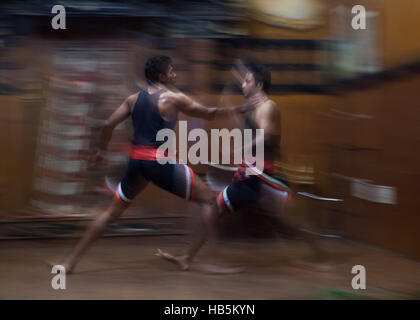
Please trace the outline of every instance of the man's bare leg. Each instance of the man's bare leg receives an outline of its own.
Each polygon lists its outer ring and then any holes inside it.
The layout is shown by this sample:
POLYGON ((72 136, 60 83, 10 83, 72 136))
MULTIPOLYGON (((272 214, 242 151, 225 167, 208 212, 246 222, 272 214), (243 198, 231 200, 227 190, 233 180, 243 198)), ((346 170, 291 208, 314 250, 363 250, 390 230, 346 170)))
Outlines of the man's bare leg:
POLYGON ((196 176, 196 200, 200 205, 200 220, 198 228, 194 232, 193 238, 191 244, 188 248, 185 255, 181 256, 175 256, 158 249, 156 255, 176 264, 180 267, 181 270, 188 270, 194 258, 198 252, 205 243, 214 229, 214 226, 218 216, 218 210, 212 195, 212 191, 196 176))
POLYGON ((294 239, 302 241, 311 249, 312 255, 309 259, 302 260, 301 264, 305 264, 313 269, 324 270, 331 268, 324 264, 327 259, 327 254, 325 250, 323 250, 319 242, 320 238, 318 235, 305 232, 298 223, 294 220, 292 212, 293 210, 293 202, 285 198, 283 192, 280 192, 265 184, 263 184, 260 191, 260 196, 261 194, 259 205, 261 210, 266 213, 266 217, 268 218, 278 234, 282 234, 294 239))
POLYGON ((156 255, 178 265, 180 269, 184 271, 188 270, 193 266, 196 271, 205 272, 217 274, 230 274, 242 272, 245 268, 241 267, 234 267, 220 266, 212 264, 192 264, 194 258, 214 230, 215 223, 219 216, 216 205, 209 205, 211 204, 202 206, 202 212, 200 226, 195 231, 192 242, 188 248, 185 255, 181 256, 175 256, 158 249, 156 255))
POLYGON ((91 223, 87 230, 74 248, 62 264, 65 269, 67 274, 71 273, 81 257, 92 244, 96 240, 100 237, 108 224, 114 221, 119 218, 126 208, 126 206, 120 203, 117 199, 113 199, 112 203, 106 211, 98 216, 91 223))
POLYGON ((292 238, 305 242, 312 252, 312 256, 309 258, 299 260, 299 265, 304 265, 312 269, 320 271, 327 271, 331 270, 331 266, 326 264, 327 259, 327 255, 325 250, 320 246, 319 241, 319 236, 302 231, 300 227, 289 218, 283 216, 273 215, 275 216, 270 215, 270 220, 275 227, 277 232, 284 234, 292 238))
POLYGON ((213 229, 217 214, 215 206, 210 204, 201 204, 201 213, 199 227, 195 230, 192 241, 186 252, 186 254, 182 256, 174 256, 159 249, 156 255, 177 264, 181 270, 188 270, 194 258, 198 252, 205 243, 209 237, 213 229))

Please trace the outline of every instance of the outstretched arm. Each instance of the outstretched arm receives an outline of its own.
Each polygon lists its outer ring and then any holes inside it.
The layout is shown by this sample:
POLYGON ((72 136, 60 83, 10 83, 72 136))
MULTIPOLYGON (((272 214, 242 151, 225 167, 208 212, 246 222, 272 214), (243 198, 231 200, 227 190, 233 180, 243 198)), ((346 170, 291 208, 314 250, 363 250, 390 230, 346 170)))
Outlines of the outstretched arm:
POLYGON ((167 92, 161 95, 159 104, 160 103, 169 107, 172 106, 176 107, 179 111, 187 115, 208 120, 212 120, 217 117, 221 116, 226 115, 234 110, 234 108, 224 108, 208 107, 204 106, 186 95, 182 93, 167 92))

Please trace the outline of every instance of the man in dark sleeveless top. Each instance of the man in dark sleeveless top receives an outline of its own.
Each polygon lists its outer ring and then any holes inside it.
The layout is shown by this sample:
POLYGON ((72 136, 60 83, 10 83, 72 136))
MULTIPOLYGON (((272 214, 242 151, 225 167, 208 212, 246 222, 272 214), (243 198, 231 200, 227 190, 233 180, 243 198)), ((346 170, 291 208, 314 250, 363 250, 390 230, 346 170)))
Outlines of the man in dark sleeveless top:
POLYGON ((187 269, 192 258, 205 240, 210 226, 216 215, 215 203, 213 193, 187 165, 176 162, 163 164, 158 162, 159 158, 168 156, 159 152, 159 146, 164 142, 156 140, 158 131, 162 129, 173 129, 176 123, 179 112, 195 117, 206 119, 212 119, 232 111, 227 108, 212 108, 206 107, 196 102, 184 94, 172 92, 168 88, 175 83, 176 75, 173 69, 170 58, 165 56, 158 56, 148 59, 145 68, 145 75, 149 84, 148 88, 128 97, 122 104, 109 118, 104 125, 100 140, 100 147, 92 161, 97 162, 102 156, 112 136, 113 129, 120 123, 131 116, 134 129, 134 136, 130 158, 126 172, 115 191, 115 197, 109 208, 92 222, 85 234, 62 264, 65 268, 67 273, 71 273, 81 256, 88 248, 102 233, 108 224, 119 218, 129 204, 145 187, 150 182, 182 198, 197 202, 200 206, 200 212, 202 216, 200 228, 188 252, 187 258, 178 263, 183 269, 187 269))

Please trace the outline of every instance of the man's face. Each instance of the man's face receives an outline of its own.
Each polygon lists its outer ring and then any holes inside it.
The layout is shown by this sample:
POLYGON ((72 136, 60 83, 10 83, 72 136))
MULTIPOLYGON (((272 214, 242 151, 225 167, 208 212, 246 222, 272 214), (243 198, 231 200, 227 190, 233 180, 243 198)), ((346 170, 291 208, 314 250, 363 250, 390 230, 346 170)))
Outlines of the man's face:
POLYGON ((256 91, 257 89, 254 77, 253 77, 252 73, 248 72, 245 77, 242 84, 242 90, 245 97, 248 98, 253 95, 256 91))
POLYGON ((170 65, 166 74, 165 75, 161 75, 161 81, 163 84, 167 84, 174 85, 176 82, 176 73, 175 73, 172 65, 170 65))

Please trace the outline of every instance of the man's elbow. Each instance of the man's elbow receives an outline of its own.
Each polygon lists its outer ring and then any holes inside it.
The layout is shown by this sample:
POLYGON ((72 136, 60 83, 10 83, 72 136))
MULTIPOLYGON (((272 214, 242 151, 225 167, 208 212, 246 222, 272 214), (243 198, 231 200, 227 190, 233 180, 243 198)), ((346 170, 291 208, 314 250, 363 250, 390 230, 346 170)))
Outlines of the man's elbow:
POLYGON ((204 117, 206 120, 210 120, 210 121, 215 119, 216 117, 217 112, 217 108, 206 108, 206 110, 204 112, 204 117))
POLYGON ((113 130, 115 126, 108 120, 106 120, 103 125, 102 129, 103 131, 107 131, 108 132, 113 130))

